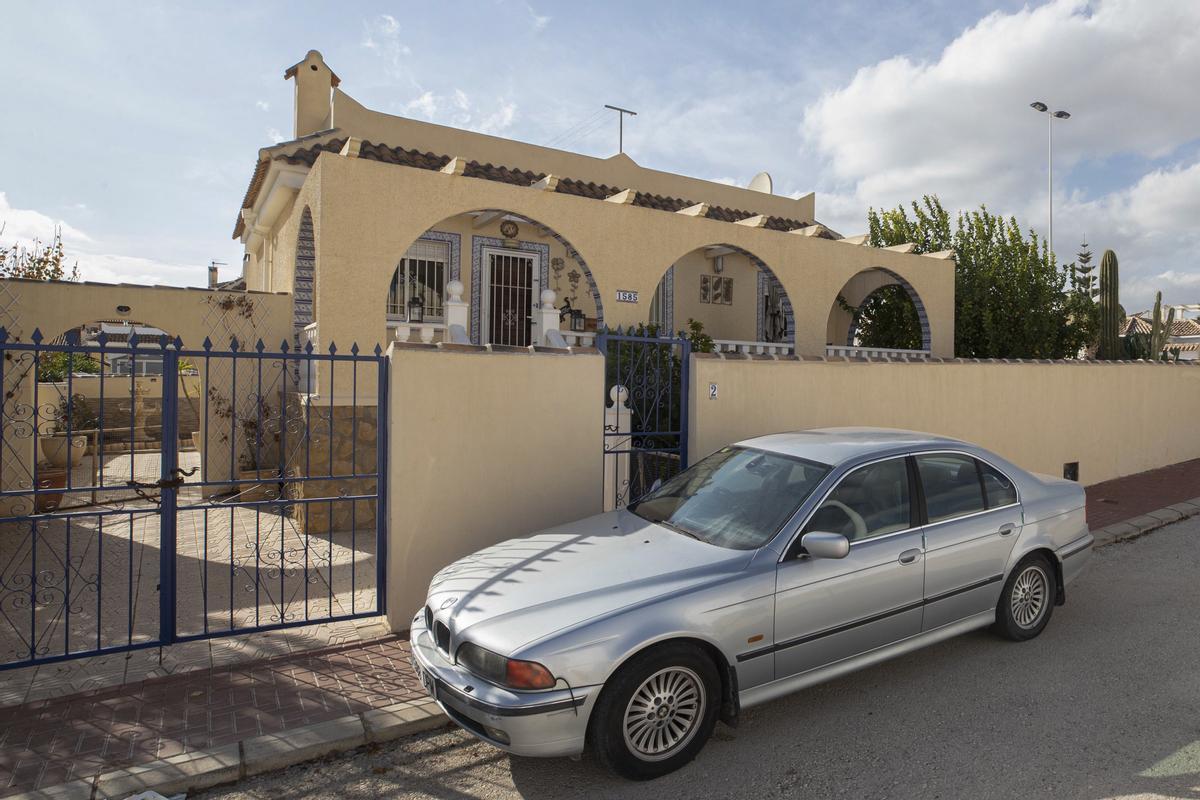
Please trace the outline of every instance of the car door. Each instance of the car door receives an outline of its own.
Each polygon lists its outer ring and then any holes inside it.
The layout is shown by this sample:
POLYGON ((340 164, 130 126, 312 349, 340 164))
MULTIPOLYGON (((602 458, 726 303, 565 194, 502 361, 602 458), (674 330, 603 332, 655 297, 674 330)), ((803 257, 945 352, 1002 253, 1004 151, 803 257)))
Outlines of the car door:
POLYGON ((965 453, 939 452, 915 455, 914 459, 921 484, 927 522, 924 530, 926 557, 924 630, 930 630, 994 608, 1002 588, 1005 565, 1024 522, 1014 483, 999 470, 965 453))
POLYGON ((812 558, 800 550, 798 537, 778 567, 775 626, 775 678, 798 674, 920 633, 924 567, 922 534, 917 522, 910 468, 904 457, 895 457, 857 467, 842 478, 805 523, 801 533, 822 531, 845 534, 850 541, 849 555, 840 559, 812 558))

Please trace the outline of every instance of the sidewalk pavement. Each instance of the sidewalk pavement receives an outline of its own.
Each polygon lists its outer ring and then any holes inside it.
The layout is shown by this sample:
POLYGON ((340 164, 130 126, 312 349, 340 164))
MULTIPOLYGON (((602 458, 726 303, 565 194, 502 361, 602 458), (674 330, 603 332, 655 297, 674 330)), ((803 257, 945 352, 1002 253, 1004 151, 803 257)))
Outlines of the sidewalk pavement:
MULTIPOLYGON (((204 787, 443 723, 410 668, 408 642, 404 636, 390 636, 368 641, 143 680, 0 709, 0 798, 41 789, 33 798, 123 798, 150 787, 166 793, 204 787)), ((1200 511, 1200 459, 1088 487, 1088 519, 1099 546, 1135 536, 1200 511)))
POLYGON ((1094 531, 1200 496, 1200 458, 1092 485, 1087 488, 1087 515, 1090 528, 1094 531))

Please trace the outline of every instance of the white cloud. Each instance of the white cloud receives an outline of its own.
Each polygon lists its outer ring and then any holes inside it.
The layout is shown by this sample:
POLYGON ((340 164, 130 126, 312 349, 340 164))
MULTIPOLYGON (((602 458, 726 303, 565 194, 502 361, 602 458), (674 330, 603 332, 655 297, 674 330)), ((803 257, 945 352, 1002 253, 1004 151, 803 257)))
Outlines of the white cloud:
POLYGON ((526 8, 531 18, 533 29, 535 33, 540 32, 546 28, 551 20, 551 16, 539 15, 531 5, 526 2, 526 8))
POLYGON ((0 235, 0 247, 16 244, 32 246, 35 241, 45 243, 53 237, 56 228, 61 232, 68 263, 78 263, 81 279, 94 281, 176 285, 195 284, 196 280, 206 275, 200 266, 160 261, 155 259, 112 252, 104 241, 93 237, 63 220, 53 218, 36 210, 13 207, 4 192, 0 191, 0 224, 4 228, 0 235))
POLYGON ((406 114, 410 115, 415 114, 419 114, 423 116, 427 119, 432 120, 437 113, 438 103, 432 91, 425 91, 421 95, 405 104, 404 109, 406 114))
POLYGON ((286 138, 276 127, 269 127, 266 134, 273 144, 278 144, 286 140, 286 138))
POLYGON ((0 247, 16 243, 31 245, 36 239, 45 242, 52 238, 56 229, 60 230, 65 241, 76 243, 91 242, 90 238, 80 230, 73 227, 60 218, 54 218, 35 210, 14 208, 8 200, 5 192, 0 191, 0 225, 3 229, 0 233, 0 247))
POLYGON ((270 107, 269 102, 260 99, 256 101, 256 107, 261 110, 265 112, 269 111, 270 107))
POLYGON ((500 98, 498 102, 498 107, 482 119, 476 129, 483 133, 498 134, 511 127, 516 116, 518 107, 516 103, 500 98))
POLYGON ((425 90, 402 106, 403 114, 410 116, 417 116, 446 125, 492 134, 499 134, 513 126, 518 110, 518 105, 504 97, 498 97, 492 107, 478 108, 463 90, 457 88, 447 95, 438 94, 430 90, 425 90))
MULTIPOLYGON (((1180 87, 1200 85, 1200 3, 1126 0, 1056 0, 1042 6, 986 16, 951 42, 934 61, 922 62, 900 55, 860 69, 848 83, 827 93, 807 108, 801 130, 806 144, 822 158, 824 191, 818 193, 818 215, 834 227, 862 229, 866 206, 890 206, 930 193, 938 193, 949 208, 974 208, 985 201, 992 210, 1013 215, 1045 232, 1046 117, 1028 108, 1033 99, 1072 111, 1072 119, 1055 123, 1055 246, 1067 259, 1087 232, 1096 248, 1112 247, 1121 255, 1123 283, 1140 303, 1153 277, 1195 270, 1193 225, 1200 210, 1200 163, 1153 171, 1126 187, 1089 199, 1069 190, 1063 177, 1113 157, 1136 160, 1163 159, 1195 140, 1200 129, 1200 105, 1186 101, 1180 87)), ((1081 182, 1089 175, 1070 175, 1081 182)))
POLYGON ((382 14, 363 23, 363 37, 360 44, 363 48, 377 52, 386 61, 390 74, 394 77, 399 77, 404 71, 404 58, 412 54, 410 47, 401 40, 401 26, 396 18, 387 14, 382 14))

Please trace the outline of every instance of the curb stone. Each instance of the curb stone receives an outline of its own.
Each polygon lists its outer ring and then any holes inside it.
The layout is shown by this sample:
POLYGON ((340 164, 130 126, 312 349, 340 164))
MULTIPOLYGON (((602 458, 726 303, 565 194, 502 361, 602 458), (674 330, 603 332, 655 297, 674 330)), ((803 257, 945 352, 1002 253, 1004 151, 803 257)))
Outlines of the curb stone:
POLYGON ((254 775, 353 749, 369 742, 389 741, 448 725, 449 719, 431 699, 397 704, 273 734, 252 737, 213 749, 196 751, 98 775, 94 778, 78 780, 13 796, 7 800, 123 800, 144 791, 153 790, 167 796, 210 788, 254 775))
POLYGON ((1092 532, 1095 539, 1094 548, 1104 547, 1120 542, 1132 540, 1179 521, 1200 515, 1200 496, 1186 501, 1152 511, 1142 515, 1116 523, 1092 532))

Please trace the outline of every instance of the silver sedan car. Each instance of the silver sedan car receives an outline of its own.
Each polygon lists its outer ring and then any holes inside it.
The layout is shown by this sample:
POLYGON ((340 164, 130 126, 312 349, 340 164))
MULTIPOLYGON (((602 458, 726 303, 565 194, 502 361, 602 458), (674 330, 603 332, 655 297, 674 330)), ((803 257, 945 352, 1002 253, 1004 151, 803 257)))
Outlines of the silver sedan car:
POLYGON ((651 779, 677 769, 698 755, 719 719, 734 726, 741 710, 970 630, 991 626, 1004 638, 1019 641, 1038 636, 1089 558, 1093 540, 1086 525, 1084 490, 1076 483, 1032 474, 986 450, 960 441, 909 432, 862 428, 817 430, 760 437, 722 448, 627 507, 485 549, 443 568, 432 581, 426 604, 411 621, 412 656, 421 681, 451 719, 486 743, 526 756, 576 756, 587 748, 610 769, 631 779, 651 779))

